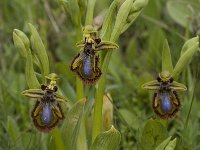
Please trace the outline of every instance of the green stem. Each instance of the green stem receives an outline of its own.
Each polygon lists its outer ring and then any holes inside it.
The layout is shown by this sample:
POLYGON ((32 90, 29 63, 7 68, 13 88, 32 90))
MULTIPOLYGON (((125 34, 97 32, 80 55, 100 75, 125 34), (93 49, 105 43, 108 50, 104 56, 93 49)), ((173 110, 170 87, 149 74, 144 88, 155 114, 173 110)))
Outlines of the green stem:
POLYGON ((186 121, 184 125, 184 131, 185 131, 188 125, 189 119, 191 112, 194 100, 194 92, 195 88, 194 86, 192 93, 192 97, 189 110, 187 116, 186 121))
MULTIPOLYGON (((85 114, 83 114, 82 122, 81 123, 81 127, 79 132, 80 132, 78 137, 77 146, 78 150, 80 148, 84 150, 85 150, 89 149, 87 148, 86 133, 85 116, 85 114)), ((85 25, 92 24, 93 18, 93 13, 96 0, 88 0, 87 12, 86 16, 85 25)), ((77 99, 80 99, 84 97, 84 86, 82 81, 77 77, 76 80, 76 85, 77 99)), ((82 29, 80 28, 76 31, 78 31, 77 36, 77 42, 78 41, 81 39, 78 39, 79 37, 83 37, 81 36, 82 32, 81 33, 82 29)))
POLYGON ((103 98, 105 88, 106 76, 106 75, 108 68, 109 62, 112 54, 112 50, 108 51, 105 57, 102 67, 102 76, 100 80, 99 81, 98 86, 95 97, 94 115, 93 126, 92 142, 93 141, 94 141, 97 135, 101 132, 102 128, 102 114, 103 98))
MULTIPOLYGON (((93 13, 96 0, 88 0, 87 12, 86 17, 85 23, 86 25, 88 24, 92 24, 93 17, 93 13)), ((82 82, 77 76, 76 81, 76 86, 77 98, 78 100, 84 97, 84 87, 82 82)), ((77 24, 80 24, 77 28, 77 41, 81 40, 82 34, 81 24, 80 23, 77 24)))
MULTIPOLYGON (((86 132, 85 123, 85 115, 83 114, 80 128, 78 137, 77 142, 77 149, 80 149, 80 146, 82 150, 87 150, 86 132)), ((84 98, 84 86, 82 80, 79 79, 79 77, 76 77, 76 96, 77 100, 82 100, 80 99, 84 98)), ((76 40, 79 41, 82 39, 82 31, 81 20, 80 22, 81 18, 80 16, 79 18, 79 22, 77 28, 76 26, 77 30, 76 40)))
MULTIPOLYGON (((84 87, 82 82, 77 76, 76 78, 76 99, 79 100, 83 98, 84 96, 84 87)), ((78 25, 79 24, 76 28, 77 28, 76 39, 78 41, 80 41, 82 37, 82 31, 81 24, 79 21, 78 25)))
MULTIPOLYGON (((184 126, 184 131, 186 131, 188 124, 191 112, 194 100, 194 95, 195 97, 194 93, 196 88, 196 84, 194 84, 195 82, 195 81, 191 83, 193 84, 190 83, 189 85, 193 87, 191 93, 191 101, 188 113, 186 119, 184 126)), ((197 69, 196 78, 197 79, 199 75, 199 69, 197 69)), ((188 68, 188 72, 190 72, 191 74, 189 67, 188 68)))
POLYGON ((83 87, 84 88, 82 81, 77 77, 76 78, 76 94, 77 100, 79 100, 84 97, 83 87))
POLYGON ((86 25, 92 24, 93 18, 94 8, 96 1, 97 0, 88 0, 87 10, 85 24, 86 25))
MULTIPOLYGON (((102 128, 102 113, 103 97, 105 88, 106 76, 109 64, 113 50, 109 50, 106 54, 103 62, 102 69, 102 76, 98 83, 98 86, 95 97, 94 116, 93 124, 93 128, 92 141, 94 141, 97 135, 101 132, 102 128)), ((111 42, 115 42, 118 38, 118 36, 114 36, 116 35, 112 36, 111 35, 110 40, 111 42)))
POLYGON ((62 150, 66 149, 65 146, 64 142, 61 135, 60 130, 56 127, 52 132, 51 134, 55 143, 56 146, 58 150, 62 150))

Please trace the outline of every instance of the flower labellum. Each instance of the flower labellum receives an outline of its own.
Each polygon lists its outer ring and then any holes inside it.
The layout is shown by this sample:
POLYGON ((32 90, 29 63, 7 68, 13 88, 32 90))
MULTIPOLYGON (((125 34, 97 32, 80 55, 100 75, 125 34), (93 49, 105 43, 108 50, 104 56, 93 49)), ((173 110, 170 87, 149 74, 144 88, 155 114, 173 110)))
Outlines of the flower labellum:
POLYGON ((90 57, 88 57, 84 60, 83 61, 83 71, 82 69, 83 76, 88 77, 90 77, 92 73, 92 65, 90 57))
POLYGON ((92 49, 92 44, 88 43, 87 43, 84 48, 84 50, 79 53, 72 62, 71 66, 71 70, 74 72, 76 72, 78 76, 82 79, 85 84, 92 84, 97 81, 100 77, 102 73, 101 72, 100 68, 98 67, 99 59, 99 55, 96 53, 95 52, 93 48, 92 49))
POLYGON ((187 89, 186 86, 173 80, 173 79, 169 73, 168 71, 165 71, 160 73, 158 78, 156 79, 158 80, 154 80, 147 83, 142 86, 144 89, 153 90, 155 91, 153 98, 153 101, 152 106, 154 110, 155 113, 159 116, 164 119, 173 118, 176 114, 180 108, 181 104, 179 98, 177 94, 178 91, 184 91, 187 89))
POLYGON ((77 43, 77 47, 79 47, 82 49, 81 50, 75 57, 72 62, 70 66, 71 70, 76 73, 81 80, 86 84, 93 84, 100 78, 102 73, 99 67, 99 58, 98 51, 103 50, 114 49, 118 48, 118 45, 114 43, 107 41, 101 41, 101 39, 97 36, 97 32, 94 27, 90 26, 86 26, 83 30, 83 36, 84 40, 82 40, 77 43))
POLYGON ((44 104, 41 117, 41 122, 45 124, 50 124, 52 121, 52 112, 50 107, 50 103, 45 103, 47 104, 44 104))
POLYGON ((170 112, 172 108, 172 105, 170 99, 169 94, 165 92, 166 93, 161 93, 161 108, 163 112, 170 112))
POLYGON ((23 91, 22 94, 29 97, 33 98, 37 100, 35 105, 32 111, 31 116, 36 127, 38 129, 43 132, 48 132, 50 131, 58 124, 59 120, 64 119, 64 115, 60 106, 59 102, 62 101, 62 102, 66 99, 56 93, 57 89, 58 89, 56 85, 56 80, 59 78, 55 78, 55 74, 50 74, 50 75, 45 78, 47 78, 51 80, 49 85, 41 85, 41 89, 31 89, 23 91))

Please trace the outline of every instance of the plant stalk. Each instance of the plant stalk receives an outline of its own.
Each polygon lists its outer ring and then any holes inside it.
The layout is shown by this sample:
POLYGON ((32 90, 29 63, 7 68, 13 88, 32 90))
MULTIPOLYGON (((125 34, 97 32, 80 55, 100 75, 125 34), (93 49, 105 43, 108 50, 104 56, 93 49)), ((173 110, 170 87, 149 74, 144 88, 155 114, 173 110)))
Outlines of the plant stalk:
POLYGON ((94 115, 93 126, 92 141, 94 141, 97 135, 101 132, 102 128, 102 114, 103 98, 105 88, 106 78, 106 76, 107 72, 110 59, 112 54, 112 50, 109 50, 106 54, 102 67, 102 76, 100 80, 99 81, 98 86, 95 97, 94 115))
MULTIPOLYGON (((95 97, 94 116, 93 125, 92 142, 93 140, 93 143, 97 135, 101 132, 102 128, 102 115, 103 99, 105 89, 106 77, 106 76, 109 64, 112 55, 113 49, 112 51, 111 49, 107 51, 104 59, 103 64, 101 68, 102 68, 102 76, 98 83, 98 86, 95 97)), ((109 41, 114 42, 115 42, 118 37, 119 36, 111 36, 109 41)))
MULTIPOLYGON (((76 78, 76 99, 79 100, 83 98, 84 96, 84 87, 82 82, 77 76, 76 78)), ((76 39, 78 41, 80 41, 82 37, 82 29, 81 24, 80 22, 78 26, 77 24, 77 28, 76 39)))

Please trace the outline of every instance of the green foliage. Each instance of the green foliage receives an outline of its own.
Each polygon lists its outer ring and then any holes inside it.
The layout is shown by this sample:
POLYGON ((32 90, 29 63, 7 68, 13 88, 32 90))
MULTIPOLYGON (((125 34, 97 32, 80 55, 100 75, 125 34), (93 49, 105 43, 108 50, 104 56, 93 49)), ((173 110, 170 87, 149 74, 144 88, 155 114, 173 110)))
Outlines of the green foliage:
POLYGON ((32 55, 30 49, 28 49, 27 52, 26 67, 26 77, 27 83, 29 88, 39 88, 40 86, 39 82, 37 78, 34 70, 33 67, 32 55))
POLYGON ((145 150, 154 149, 164 140, 165 140, 168 135, 167 130, 160 121, 156 120, 149 120, 144 127, 143 131, 142 132, 142 133, 138 147, 139 150, 145 150))
POLYGON ((176 138, 170 141, 171 137, 172 136, 169 137, 156 147, 156 150, 174 150, 176 145, 176 138))
POLYGON ((93 146, 92 144, 91 150, 117 150, 119 146, 121 137, 120 133, 112 126, 111 129, 105 132, 99 134, 94 141, 93 146))
POLYGON ((84 98, 83 100, 79 100, 70 110, 67 116, 66 121, 67 122, 66 126, 63 127, 64 132, 67 133, 65 137, 66 145, 67 149, 72 149, 70 150, 76 149, 76 145, 79 132, 81 123, 81 120, 83 113, 85 102, 86 101, 84 98))
POLYGON ((187 27, 189 24, 190 19, 189 19, 192 15, 192 10, 189 5, 187 1, 182 1, 174 0, 176 1, 171 0, 167 2, 167 7, 169 15, 179 24, 185 27, 187 27))

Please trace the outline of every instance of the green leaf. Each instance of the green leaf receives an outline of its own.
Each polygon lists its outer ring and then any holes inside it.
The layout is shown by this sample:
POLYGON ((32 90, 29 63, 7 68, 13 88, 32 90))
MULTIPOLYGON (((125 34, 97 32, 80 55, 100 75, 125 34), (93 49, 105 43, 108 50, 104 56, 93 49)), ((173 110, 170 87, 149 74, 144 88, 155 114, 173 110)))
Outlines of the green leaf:
POLYGON ((199 45, 199 37, 197 37, 199 36, 195 37, 185 42, 185 43, 182 49, 182 54, 179 59, 173 71, 172 76, 175 78, 177 78, 179 75, 183 70, 190 62, 195 52, 197 52, 199 45))
POLYGON ((139 150, 145 150, 154 149, 164 140, 168 137, 167 129, 164 127, 162 123, 157 120, 150 119, 146 124, 143 130, 138 147, 139 150))
POLYGON ((167 39, 166 38, 164 45, 163 44, 162 59, 162 71, 166 71, 166 70, 170 72, 171 74, 173 70, 173 68, 171 56, 170 50, 167 39))
POLYGON ((122 118, 126 121, 128 125, 136 130, 140 127, 140 123, 139 123, 136 115, 129 110, 125 109, 120 109, 118 110, 122 118))
POLYGON ((31 49, 27 50, 27 54, 26 67, 25 71, 26 73, 25 72, 26 76, 26 80, 29 88, 33 89, 34 88, 40 88, 40 84, 37 78, 34 70, 33 65, 31 50, 29 50, 31 49))
POLYGON ((59 129, 56 127, 52 132, 51 134, 56 145, 57 149, 58 150, 65 150, 66 149, 65 146, 64 142, 62 138, 62 136, 59 129))
POLYGON ((176 137, 174 140, 170 141, 168 145, 166 146, 165 150, 174 150, 176 146, 176 137))
POLYGON ((80 17, 79 15, 80 11, 79 8, 78 1, 72 0, 59 0, 60 5, 62 5, 64 9, 70 17, 70 18, 74 25, 78 26, 80 21, 80 17))
POLYGON ((19 130, 17 125, 14 119, 9 116, 8 115, 7 122, 7 128, 9 135, 11 139, 11 141, 13 141, 17 140, 17 138, 19 135, 19 130))
POLYGON ((91 148, 91 150, 117 150, 119 146, 121 140, 121 136, 119 131, 117 130, 112 126, 111 129, 105 132, 99 134, 96 138, 91 148))
POLYGON ((193 38, 192 38, 186 41, 183 46, 181 52, 181 56, 192 46, 197 44, 197 42, 199 42, 197 38, 197 37, 193 38))
POLYGON ((18 125, 14 119, 12 117, 8 116, 7 121, 7 132, 8 134, 12 145, 10 145, 16 148, 14 149, 24 149, 22 144, 22 140, 20 136, 20 132, 18 126, 18 125))
POLYGON ((85 105, 86 100, 85 98, 81 100, 80 100, 76 103, 75 104, 70 110, 68 113, 68 115, 66 117, 66 123, 67 123, 65 128, 64 133, 66 136, 66 144, 67 148, 65 149, 74 150, 76 149, 76 145, 78 136, 81 123, 83 113, 84 109, 84 105, 85 105))
POLYGON ((171 136, 169 137, 160 144, 157 146, 155 150, 165 150, 165 148, 168 144, 170 142, 171 136))
POLYGON ((171 0, 167 2, 167 10, 169 14, 175 22, 184 27, 187 27, 189 24, 190 19, 189 21, 189 19, 192 15, 192 11, 188 4, 189 4, 188 1, 181 1, 175 0, 171 0))
POLYGON ((30 36, 31 45, 34 51, 34 52, 37 56, 41 64, 42 68, 41 73, 42 71, 43 76, 48 75, 49 73, 49 62, 48 57, 46 52, 45 47, 39 35, 39 34, 36 29, 33 25, 29 23, 28 26, 29 24, 29 28, 31 32, 31 38, 30 36))

